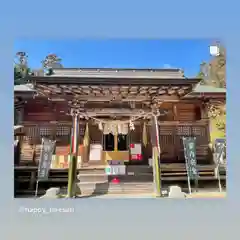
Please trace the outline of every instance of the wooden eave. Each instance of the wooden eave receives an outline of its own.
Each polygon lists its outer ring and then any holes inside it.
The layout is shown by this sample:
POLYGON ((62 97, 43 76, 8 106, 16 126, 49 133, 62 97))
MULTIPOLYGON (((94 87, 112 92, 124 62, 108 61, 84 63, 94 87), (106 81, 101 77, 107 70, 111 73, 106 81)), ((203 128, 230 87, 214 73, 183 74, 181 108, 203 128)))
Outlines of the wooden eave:
POLYGON ((19 97, 21 98, 28 99, 26 98, 31 98, 37 93, 33 91, 29 92, 31 91, 14 91, 14 97, 19 98, 19 97))
POLYGON ((34 83, 35 88, 40 95, 47 97, 51 99, 56 98, 62 99, 70 101, 76 99, 79 101, 110 101, 114 100, 123 101, 131 101, 140 102, 164 99, 167 101, 172 100, 176 101, 192 91, 195 86, 201 79, 146 79, 118 78, 120 79, 104 78, 95 78, 49 77, 31 77, 33 85, 34 83))
POLYGON ((207 100, 214 99, 226 99, 226 93, 222 93, 216 92, 218 93, 211 92, 213 93, 207 92, 209 93, 203 93, 194 92, 190 93, 185 96, 184 95, 184 99, 209 99, 207 100))
POLYGON ((69 77, 61 77, 47 76, 49 77, 43 76, 30 76, 30 81, 34 84, 44 84, 48 85, 55 84, 61 84, 68 85, 72 84, 89 85, 140 85, 142 86, 147 85, 151 86, 166 85, 172 85, 176 86, 185 85, 195 85, 200 82, 201 79, 195 78, 188 79, 188 78, 179 79, 173 78, 154 78, 156 79, 148 78, 141 79, 131 78, 91 78, 69 77))

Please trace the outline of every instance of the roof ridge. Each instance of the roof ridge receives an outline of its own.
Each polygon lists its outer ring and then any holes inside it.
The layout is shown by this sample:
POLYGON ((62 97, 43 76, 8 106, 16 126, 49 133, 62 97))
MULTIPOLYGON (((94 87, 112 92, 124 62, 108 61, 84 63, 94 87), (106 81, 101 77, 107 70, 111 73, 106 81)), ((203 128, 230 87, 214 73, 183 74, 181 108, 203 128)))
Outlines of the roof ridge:
POLYGON ((70 70, 86 70, 107 71, 156 71, 156 72, 160 71, 167 72, 172 71, 176 72, 180 72, 184 71, 180 68, 113 68, 95 67, 97 68, 91 67, 81 67, 77 68, 53 68, 51 69, 59 71, 70 70))

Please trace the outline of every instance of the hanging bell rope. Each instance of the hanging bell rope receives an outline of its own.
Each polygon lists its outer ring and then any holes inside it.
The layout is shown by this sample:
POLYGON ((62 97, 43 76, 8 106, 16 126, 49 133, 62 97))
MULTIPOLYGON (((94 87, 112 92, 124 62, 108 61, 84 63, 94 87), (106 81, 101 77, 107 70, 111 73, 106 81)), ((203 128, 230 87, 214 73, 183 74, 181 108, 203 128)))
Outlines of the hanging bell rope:
MULTIPOLYGON (((104 131, 104 126, 102 125, 113 125, 116 127, 116 131, 120 131, 121 133, 121 126, 123 126, 123 124, 127 124, 129 125, 129 129, 133 131, 134 129, 135 131, 134 121, 136 121, 142 118, 145 119, 149 119, 147 118, 151 117, 157 113, 154 114, 154 112, 147 113, 147 114, 143 112, 138 115, 133 116, 128 120, 122 121, 124 120, 104 120, 100 119, 90 116, 86 113, 81 112, 81 118, 90 119, 92 119, 97 125, 98 123, 99 130, 104 131)), ((90 134, 88 132, 88 125, 86 128, 85 134, 87 136, 86 134, 90 134)), ((157 115, 160 115, 160 113, 158 110, 157 115)), ((86 140, 87 142, 90 140, 86 140)), ((146 139, 146 137, 143 138, 146 139)), ((89 139, 89 136, 88 137, 89 139)))
POLYGON ((98 125, 99 130, 102 131, 103 131, 103 127, 102 122, 99 122, 98 125))
POLYGON ((119 123, 122 124, 127 123, 125 124, 130 124, 130 122, 132 122, 142 118, 146 118, 152 116, 153 113, 148 113, 146 114, 142 113, 138 115, 133 115, 131 118, 131 119, 123 121, 124 120, 113 120, 115 121, 108 120, 104 120, 100 119, 90 116, 89 116, 85 113, 81 113, 81 115, 85 118, 89 118, 93 120, 97 123, 100 123, 105 124, 111 122, 113 122, 117 124, 119 123))
POLYGON ((83 144, 85 147, 89 146, 89 131, 88 124, 87 122, 84 136, 83 143, 83 144))
POLYGON ((147 132, 146 123, 145 121, 143 127, 142 140, 144 147, 146 147, 148 143, 147 136, 147 132))

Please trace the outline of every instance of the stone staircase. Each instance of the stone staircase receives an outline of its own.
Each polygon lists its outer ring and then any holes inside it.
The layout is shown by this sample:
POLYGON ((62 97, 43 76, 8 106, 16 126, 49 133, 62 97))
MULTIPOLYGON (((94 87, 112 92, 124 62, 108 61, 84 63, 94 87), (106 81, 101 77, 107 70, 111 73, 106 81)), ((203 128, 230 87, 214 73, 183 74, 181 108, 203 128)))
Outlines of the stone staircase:
MULTIPOLYGON (((127 174, 122 176, 118 176, 119 182, 115 183, 113 182, 114 176, 109 177, 105 172, 104 166, 98 167, 92 167, 84 168, 78 170, 76 182, 81 194, 95 196, 109 194, 135 194, 139 193, 144 194, 152 194, 154 191, 153 177, 152 168, 148 166, 127 166, 127 174)), ((177 185, 182 187, 183 191, 188 191, 187 178, 186 170, 184 164, 162 164, 161 172, 162 190, 166 191, 171 185, 177 185)), ((34 188, 29 188, 28 185, 35 186, 37 180, 31 178, 33 170, 37 174, 37 167, 33 168, 27 166, 20 169, 15 168, 15 182, 17 182, 19 187, 16 189, 19 195, 25 194, 34 195, 34 188)), ((62 193, 65 194, 66 192, 68 181, 68 169, 51 169, 49 173, 49 179, 45 182, 41 182, 39 185, 39 193, 40 195, 44 194, 46 190, 52 187, 59 187, 62 189, 62 193)), ((216 189, 218 185, 218 181, 214 176, 214 166, 210 165, 203 166, 199 166, 200 175, 199 182, 199 188, 204 189, 216 189)), ((222 175, 222 187, 224 188, 226 184, 225 179, 226 175, 222 175)), ((194 183, 192 183, 192 187, 194 187, 194 183)))
POLYGON ((146 193, 153 193, 153 189, 152 174, 150 173, 144 174, 140 172, 135 170, 135 172, 131 170, 127 169, 127 174, 123 176, 118 176, 119 182, 115 183, 113 182, 114 176, 109 177, 105 173, 105 169, 87 169, 79 171, 78 178, 79 182, 77 184, 81 191, 81 194, 87 195, 91 194, 92 195, 115 194, 123 194, 146 193))

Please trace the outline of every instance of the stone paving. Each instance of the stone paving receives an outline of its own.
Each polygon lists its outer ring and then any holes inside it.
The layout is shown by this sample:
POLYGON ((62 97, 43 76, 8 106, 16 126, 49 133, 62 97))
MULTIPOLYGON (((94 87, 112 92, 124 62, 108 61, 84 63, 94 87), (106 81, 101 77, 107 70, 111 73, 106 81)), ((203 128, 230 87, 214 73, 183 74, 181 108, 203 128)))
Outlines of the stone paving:
MULTIPOLYGON (((98 195, 94 196, 90 195, 82 195, 77 197, 80 198, 91 198, 110 199, 114 198, 121 199, 127 198, 130 199, 130 198, 134 199, 139 198, 137 199, 146 198, 155 198, 157 197, 153 194, 147 194, 141 193, 139 194, 114 194, 98 195)), ((207 199, 218 198, 226 198, 226 192, 200 192, 198 193, 186 194, 186 198, 184 199, 197 198, 203 198, 207 199)), ((175 196, 177 197, 170 197, 178 199, 183 197, 179 197, 175 196)), ((167 198, 169 197, 165 197, 163 198, 167 198)))

